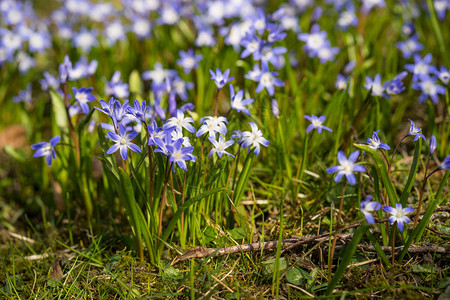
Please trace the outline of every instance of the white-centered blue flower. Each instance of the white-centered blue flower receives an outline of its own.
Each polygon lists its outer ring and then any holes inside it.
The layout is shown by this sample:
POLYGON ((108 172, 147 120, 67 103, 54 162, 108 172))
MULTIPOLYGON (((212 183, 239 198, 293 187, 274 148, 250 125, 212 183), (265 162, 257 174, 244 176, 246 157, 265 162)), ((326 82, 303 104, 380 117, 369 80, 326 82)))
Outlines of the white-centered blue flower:
POLYGON ((372 217, 372 213, 380 209, 381 208, 381 204, 375 201, 370 201, 372 200, 372 196, 368 195, 365 200, 361 201, 360 207, 360 211, 365 215, 366 221, 370 224, 374 224, 375 220, 373 216, 372 217))
POLYGON ((216 133, 220 133, 224 135, 226 135, 227 131, 227 126, 226 128, 228 122, 226 118, 221 116, 217 117, 218 116, 211 117, 213 116, 208 116, 201 119, 200 118, 200 122, 203 124, 202 125, 198 130, 196 134, 197 137, 201 136, 206 133, 208 133, 210 137, 214 137, 216 133))
POLYGON ((327 169, 327 174, 337 173, 334 179, 335 182, 339 182, 344 175, 345 175, 349 183, 352 185, 356 184, 356 179, 353 172, 362 172, 366 171, 365 167, 361 165, 355 163, 359 155, 359 151, 355 151, 351 153, 348 160, 343 151, 339 151, 337 155, 338 160, 340 164, 339 166, 333 166, 327 169))
POLYGON ((218 141, 213 137, 208 137, 208 140, 212 143, 214 147, 210 152, 208 157, 210 157, 216 152, 220 159, 224 153, 225 154, 234 158, 235 156, 225 150, 227 148, 234 144, 234 140, 230 140, 226 141, 224 137, 225 136, 219 135, 219 137, 218 141))
POLYGON ((231 83, 230 85, 230 92, 231 104, 231 108, 239 112, 242 112, 248 115, 250 115, 250 111, 249 110, 246 106, 254 102, 254 99, 249 98, 247 99, 243 99, 244 94, 244 90, 240 90, 235 94, 233 85, 231 83))
POLYGON ((260 145, 262 145, 266 147, 268 147, 269 143, 269 141, 263 137, 263 135, 262 131, 258 129, 257 125, 253 122, 249 122, 250 125, 252 129, 252 132, 246 131, 242 133, 242 141, 243 139, 242 147, 244 148, 248 148, 249 151, 251 148, 255 148, 255 155, 258 156, 260 152, 260 145))
POLYGON ((374 150, 380 149, 390 150, 390 147, 385 143, 381 142, 381 141, 378 136, 378 133, 380 130, 373 132, 372 138, 368 138, 366 142, 367 143, 368 143, 370 148, 374 150))
POLYGON ((323 129, 327 130, 327 131, 331 132, 333 131, 329 128, 321 124, 325 121, 326 117, 323 115, 319 117, 318 117, 314 115, 309 116, 307 115, 303 115, 305 116, 303 117, 312 123, 307 127, 306 132, 307 133, 308 133, 314 129, 317 129, 319 134, 321 133, 323 129))
POLYGON ((421 138, 426 141, 426 139, 424 135, 420 133, 421 129, 422 128, 417 127, 413 121, 409 119, 409 120, 411 123, 410 129, 407 135, 408 136, 414 136, 414 137, 413 141, 417 141, 420 137, 421 138))
POLYGON ((408 224, 411 220, 407 215, 408 214, 414 211, 414 210, 411 206, 404 208, 403 209, 401 203, 397 203, 396 202, 395 207, 396 208, 388 206, 383 207, 383 210, 391 215, 388 219, 391 225, 397 222, 398 227, 401 232, 404 230, 404 223, 408 224))
POLYGON ((34 153, 33 157, 40 157, 45 156, 46 162, 50 167, 52 163, 52 159, 56 159, 56 153, 54 149, 54 147, 58 144, 60 140, 60 136, 56 136, 52 138, 51 138, 49 142, 40 142, 31 146, 31 149, 36 150, 38 150, 34 153))
POLYGON ((436 139, 434 135, 432 135, 429 142, 429 147, 430 155, 433 154, 437 147, 437 143, 436 139))
POLYGON ((194 126, 190 123, 194 123, 194 120, 190 117, 185 117, 183 112, 181 110, 177 110, 177 115, 178 116, 169 118, 166 123, 163 127, 165 129, 171 127, 176 127, 180 132, 184 128, 190 132, 192 133, 196 132, 194 126))
POLYGON ((128 133, 123 125, 119 123, 119 135, 112 131, 109 131, 106 136, 108 138, 114 141, 116 143, 107 150, 106 154, 111 154, 119 150, 121 156, 123 160, 127 160, 127 150, 129 149, 135 152, 141 153, 141 149, 135 144, 131 142, 138 134, 137 132, 132 132, 128 133))

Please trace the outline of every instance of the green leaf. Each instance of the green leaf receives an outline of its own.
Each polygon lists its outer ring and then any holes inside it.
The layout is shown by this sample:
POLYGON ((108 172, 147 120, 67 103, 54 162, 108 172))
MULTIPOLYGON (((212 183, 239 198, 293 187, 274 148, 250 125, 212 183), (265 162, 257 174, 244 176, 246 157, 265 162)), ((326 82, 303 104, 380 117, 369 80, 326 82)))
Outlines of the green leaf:
POLYGON ((89 112, 89 113, 85 115, 77 126, 77 131, 80 136, 83 130, 90 121, 92 117, 93 113, 95 110, 93 107, 89 112))
POLYGON ((60 130, 67 130, 68 128, 68 122, 66 109, 63 98, 62 97, 59 93, 53 90, 50 90, 50 94, 51 98, 53 114, 54 114, 55 121, 60 130))
POLYGON ((312 280, 313 278, 310 274, 305 271, 301 269, 293 268, 287 272, 286 277, 287 281, 295 285, 301 285, 303 282, 303 280, 312 280))
POLYGON ((371 148, 367 145, 359 144, 354 144, 355 147, 367 152, 371 154, 371 155, 375 161, 377 167, 380 172, 381 179, 388 195, 389 197, 390 202, 391 206, 393 206, 400 201, 398 201, 398 196, 395 190, 394 186, 389 177, 386 165, 383 159, 380 154, 371 148))
POLYGON ((12 158, 21 163, 23 163, 26 161, 25 159, 27 156, 22 149, 18 148, 17 149, 9 145, 5 145, 3 148, 3 149, 5 152, 7 154, 12 158))
POLYGON ((186 209, 198 201, 209 196, 224 190, 226 189, 221 187, 222 188, 217 188, 207 191, 192 198, 187 200, 183 205, 181 205, 173 216, 163 235, 162 236, 162 240, 166 242, 169 236, 172 232, 175 227, 178 220, 186 209))
POLYGON ((334 287, 337 285, 344 274, 347 267, 351 262, 353 256, 357 249, 358 244, 365 233, 368 229, 368 224, 362 224, 356 231, 350 243, 346 248, 346 250, 341 262, 330 282, 327 287, 326 294, 327 296, 332 294, 334 287))
MULTIPOLYGON (((263 268, 263 274, 266 275, 271 275, 275 272, 276 264, 276 258, 272 259, 262 262, 263 268)), ((285 258, 283 257, 282 256, 279 260, 278 269, 280 272, 286 269, 287 265, 287 262, 285 258)))
POLYGON ((212 241, 214 241, 217 237, 217 235, 213 227, 209 226, 207 226, 203 232, 203 240, 202 238, 203 244, 207 244, 212 241))
POLYGON ((138 95, 143 95, 143 84, 138 70, 133 70, 130 75, 129 78, 129 87, 131 92, 138 95))
POLYGON ((255 154, 254 156, 254 148, 253 150, 249 152, 247 157, 244 163, 244 165, 236 185, 233 198, 235 206, 238 206, 241 200, 241 198, 244 192, 245 187, 248 181, 250 174, 251 168, 255 154))
POLYGON ((183 278, 183 275, 179 272, 180 271, 172 266, 170 266, 164 270, 163 277, 165 279, 173 279, 171 280, 179 279, 183 278))
POLYGON ((415 177, 417 173, 419 160, 420 160, 422 141, 422 139, 420 139, 416 142, 415 147, 414 156, 407 182, 401 195, 400 202, 403 206, 405 206, 411 190, 413 186, 415 177))
POLYGON ((421 265, 413 264, 412 267, 413 272, 418 273, 428 273, 432 274, 436 273, 436 269, 431 265, 421 265))
POLYGON ((230 230, 228 230, 228 233, 232 239, 236 240, 240 240, 245 239, 246 235, 246 233, 245 229, 241 227, 237 227, 230 230))
POLYGON ((366 235, 374 247, 377 253, 383 262, 386 266, 390 266, 391 265, 388 258, 387 257, 376 239, 369 230, 368 232, 367 230, 366 235))
POLYGON ((407 239, 402 250, 399 255, 397 261, 401 262, 403 258, 406 254, 412 242, 416 239, 416 242, 419 242, 424 231, 435 209, 440 202, 441 201, 440 196, 443 189, 446 184, 446 182, 450 175, 450 171, 447 171, 442 180, 436 195, 430 194, 429 204, 425 213, 422 218, 422 219, 416 227, 410 234, 407 239))

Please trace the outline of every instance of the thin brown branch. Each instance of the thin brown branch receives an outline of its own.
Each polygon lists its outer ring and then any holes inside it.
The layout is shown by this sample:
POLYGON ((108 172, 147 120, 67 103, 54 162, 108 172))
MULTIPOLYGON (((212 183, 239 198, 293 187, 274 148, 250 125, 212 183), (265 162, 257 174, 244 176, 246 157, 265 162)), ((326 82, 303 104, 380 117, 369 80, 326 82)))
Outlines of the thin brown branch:
MULTIPOLYGON (((267 242, 262 242, 232 246, 223 248, 207 248, 202 246, 198 246, 190 249, 174 260, 171 265, 193 258, 217 257, 244 252, 249 252, 267 250, 272 250, 276 249, 278 245, 278 241, 269 241, 267 242)), ((330 237, 328 236, 360 226, 363 220, 357 222, 338 229, 330 233, 326 233, 310 237, 298 237, 282 240, 282 253, 286 252, 303 244, 321 241, 330 237)), ((444 247, 434 246, 419 246, 411 245, 408 249, 408 253, 437 253, 446 254, 450 253, 450 249, 444 247)), ((357 245, 362 249, 369 251, 375 251, 372 245, 357 245)), ((347 239, 352 237, 353 233, 347 233, 345 234, 337 235, 339 239, 347 239)), ((437 208, 434 212, 449 211, 450 207, 446 206, 446 207, 437 208)), ((383 246, 382 250, 388 252, 393 249, 389 246, 383 246)), ((376 219, 377 223, 387 222, 389 219, 376 219)), ((396 247, 395 250, 401 250, 403 247, 396 247)))

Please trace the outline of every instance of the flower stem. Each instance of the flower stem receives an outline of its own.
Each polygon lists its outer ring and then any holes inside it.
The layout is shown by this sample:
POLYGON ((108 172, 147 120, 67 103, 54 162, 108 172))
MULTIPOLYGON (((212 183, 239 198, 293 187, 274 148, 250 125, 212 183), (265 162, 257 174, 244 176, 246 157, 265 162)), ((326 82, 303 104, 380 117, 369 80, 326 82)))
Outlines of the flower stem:
POLYGON ((328 262, 328 282, 332 281, 331 280, 331 267, 333 259, 335 249, 336 245, 338 232, 340 224, 341 214, 341 213, 343 209, 343 204, 345 191, 346 185, 346 180, 343 185, 341 197, 336 225, 335 233, 334 234, 328 262))
POLYGON ((396 264, 395 263, 395 234, 397 226, 397 222, 396 220, 392 227, 391 241, 392 253, 392 265, 396 264))
POLYGON ((215 115, 217 118, 218 114, 218 95, 220 91, 218 88, 215 98, 215 115))
MULTIPOLYGON (((153 201, 154 186, 153 185, 153 170, 152 151, 152 146, 148 145, 148 150, 147 154, 149 159, 149 176, 150 181, 149 202, 151 208, 153 201)), ((151 139, 150 138, 150 134, 146 123, 144 121, 144 126, 146 130, 147 140, 151 139)))
POLYGON ((69 129, 75 146, 78 165, 79 166, 81 166, 81 160, 80 149, 77 135, 76 134, 75 129, 72 123, 69 112, 69 105, 67 89, 67 82, 65 82, 64 85, 64 100, 65 108, 69 126, 69 129))
POLYGON ((161 237, 162 229, 162 219, 164 204, 166 200, 166 194, 168 182, 168 180, 171 168, 173 163, 170 163, 169 165, 169 157, 167 157, 165 175, 165 181, 162 193, 160 199, 160 205, 159 218, 158 233, 158 237, 161 237))
MULTIPOLYGON (((414 222, 413 228, 414 230, 417 225, 418 221, 422 205, 424 192, 425 190, 429 175, 428 177, 427 174, 429 162, 429 156, 428 159, 425 170, 425 178, 422 185, 419 196, 419 201, 414 222)), ((431 175, 433 172, 430 174, 431 175)))
POLYGON ((394 156, 396 153, 398 149, 398 148, 404 139, 408 137, 408 135, 407 135, 403 137, 396 146, 396 147, 393 152, 389 163, 388 166, 388 174, 389 176, 390 172, 394 156))
POLYGON ((234 204, 234 194, 236 181, 238 165, 239 161, 240 152, 241 148, 241 144, 239 144, 238 152, 237 153, 236 158, 235 171, 234 169, 233 184, 231 194, 231 199, 234 204))
MULTIPOLYGON (((183 206, 185 198, 185 189, 187 173, 185 170, 184 175, 183 184, 182 188, 181 205, 182 206, 183 206)), ((184 227, 184 210, 181 215, 181 230, 183 236, 185 234, 184 227)))

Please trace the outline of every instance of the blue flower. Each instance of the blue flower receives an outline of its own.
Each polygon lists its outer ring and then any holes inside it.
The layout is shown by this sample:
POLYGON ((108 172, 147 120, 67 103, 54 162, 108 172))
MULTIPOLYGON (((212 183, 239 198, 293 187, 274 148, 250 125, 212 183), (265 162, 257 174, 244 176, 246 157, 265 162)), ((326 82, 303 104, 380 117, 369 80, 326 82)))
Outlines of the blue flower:
POLYGON ((365 200, 361 201, 360 207, 360 211, 365 215, 366 221, 370 224, 374 224, 375 220, 373 216, 372 217, 372 213, 380 209, 381 208, 381 204, 375 201, 370 201, 372 200, 372 196, 368 195, 365 200))
POLYGON ((181 58, 177 60, 177 65, 183 67, 185 73, 190 73, 192 69, 196 69, 198 65, 198 62, 202 60, 203 56, 199 54, 195 54, 193 49, 188 49, 188 51, 186 52, 182 50, 179 53, 180 57, 181 58))
POLYGON ((438 73, 439 78, 445 86, 446 85, 449 83, 450 79, 450 71, 448 70, 443 66, 442 67, 441 65, 440 70, 438 73))
POLYGON ((335 88, 339 90, 343 90, 347 89, 347 87, 349 83, 349 77, 346 77, 341 74, 338 74, 335 83, 335 88))
POLYGON ((65 55, 64 60, 64 61, 59 67, 59 77, 60 83, 64 84, 67 80, 67 78, 71 69, 72 69, 72 64, 68 55, 65 55))
POLYGON ((335 57, 339 52, 339 48, 335 47, 331 47, 331 45, 329 41, 327 41, 322 48, 319 49, 317 53, 317 57, 318 57, 320 62, 323 63, 324 63, 328 61, 334 61, 335 57))
POLYGON ((244 78, 254 81, 258 81, 259 76, 262 74, 261 70, 259 66, 259 64, 255 63, 253 69, 254 70, 249 70, 248 74, 245 75, 244 78))
POLYGON ((410 129, 407 135, 408 136, 415 136, 413 141, 417 141, 420 137, 424 140, 426 141, 426 139, 424 135, 420 133, 421 129, 419 127, 415 126, 415 123, 411 120, 409 118, 409 120, 411 123, 410 129))
POLYGON ((39 30, 35 32, 30 32, 28 37, 29 47, 30 52, 37 52, 42 53, 45 49, 49 48, 51 44, 51 40, 50 36, 48 32, 43 30, 39 30))
POLYGON ((355 151, 351 153, 348 160, 343 151, 339 151, 337 155, 338 160, 341 166, 333 166, 327 169, 327 174, 337 173, 334 179, 335 182, 339 182, 344 175, 345 175, 349 183, 352 185, 356 184, 356 179, 353 172, 362 172, 366 171, 365 167, 361 165, 355 164, 356 161, 359 156, 359 151, 355 151))
POLYGON ((372 89, 371 95, 385 97, 383 98, 390 99, 390 96, 385 93, 385 90, 389 83, 389 82, 386 81, 382 86, 381 81, 381 76, 380 74, 376 74, 373 80, 368 76, 366 76, 366 82, 363 86, 368 90, 372 89))
POLYGON ((155 145, 156 143, 156 139, 163 139, 164 137, 164 132, 162 129, 162 127, 158 127, 156 122, 157 121, 153 120, 151 125, 147 125, 147 127, 149 135, 148 145, 151 146, 155 145))
POLYGON ((93 88, 87 88, 83 87, 77 90, 77 88, 73 87, 73 91, 75 99, 79 104, 84 114, 88 114, 90 109, 88 103, 94 101, 96 97, 91 94, 93 88))
POLYGON ((171 145, 166 145, 167 150, 170 154, 169 161, 177 164, 182 170, 187 171, 187 168, 186 161, 195 161, 196 157, 191 154, 194 149, 195 148, 191 146, 185 147, 183 147, 183 143, 182 139, 179 139, 171 145))
POLYGON ((219 140, 217 141, 215 137, 208 137, 208 140, 212 143, 214 147, 210 152, 208 157, 212 157, 210 156, 216 152, 220 159, 221 158, 223 154, 229 155, 230 156, 234 158, 234 155, 224 150, 234 144, 234 140, 225 141, 225 138, 221 135, 219 135, 219 140))
POLYGON ((405 71, 400 73, 389 82, 386 88, 386 92, 390 95, 394 95, 399 94, 405 90, 405 87, 402 81, 407 75, 408 73, 405 71))
POLYGON ((278 103, 276 99, 272 99, 271 104, 271 110, 274 117, 278 118, 280 113, 279 108, 279 107, 278 103))
POLYGON ((314 129, 317 129, 319 134, 321 133, 323 129, 328 130, 326 131, 332 132, 332 130, 331 129, 327 127, 322 125, 326 118, 324 115, 318 117, 314 115, 308 116, 309 115, 304 115, 304 118, 311 122, 311 124, 307 127, 306 132, 307 133, 308 133, 314 129))
POLYGON ((121 156, 123 160, 127 160, 127 150, 129 149, 135 152, 140 153, 141 149, 135 144, 131 142, 138 134, 137 132, 132 132, 128 133, 123 125, 119 123, 119 135, 112 131, 109 131, 106 136, 108 138, 114 141, 116 143, 108 149, 106 153, 111 154, 119 150, 121 156))
POLYGON ((226 118, 221 116, 220 117, 214 116, 215 117, 208 116, 201 119, 200 118, 200 122, 203 124, 202 125, 198 130, 196 134, 197 138, 208 132, 210 137, 214 137, 216 133, 220 133, 224 135, 226 135, 227 131, 227 126, 226 128, 228 122, 226 118))
POLYGON ((31 149, 36 150, 38 150, 34 153, 33 157, 40 157, 45 156, 46 162, 50 167, 52 163, 52 158, 56 160, 56 153, 54 149, 54 147, 58 144, 60 140, 60 136, 56 136, 52 138, 51 138, 49 142, 40 142, 31 146, 31 149))
POLYGON ((398 227, 401 232, 404 230, 404 224, 410 223, 411 219, 405 215, 409 214, 415 210, 410 206, 402 209, 402 205, 399 203, 395 203, 395 208, 393 207, 387 206, 383 207, 383 210, 391 215, 388 219, 391 225, 397 222, 398 227))
POLYGON ((150 108, 146 104, 146 100, 142 101, 142 104, 140 104, 138 100, 135 100, 134 103, 134 107, 129 106, 126 111, 135 117, 140 121, 145 123, 146 122, 146 118, 148 114, 148 112, 150 108))
POLYGON ((202 26, 202 27, 198 29, 197 36, 195 41, 195 45, 198 47, 207 46, 207 47, 211 47, 217 44, 217 40, 214 37, 214 30, 211 28, 206 26, 202 26))
POLYGON ((284 29, 282 25, 272 24, 274 23, 269 23, 267 26, 268 31, 269 29, 269 33, 267 37, 267 41, 270 43, 272 43, 285 39, 287 35, 287 33, 283 32, 284 29))
POLYGON ((252 132, 246 131, 242 133, 242 141, 243 139, 242 146, 244 148, 248 148, 249 152, 251 150, 250 149, 254 147, 255 149, 255 155, 258 156, 260 152, 260 144, 266 147, 268 147, 269 143, 270 142, 261 135, 263 135, 261 131, 254 122, 249 122, 250 125, 252 129, 252 132))
POLYGON ((385 1, 383 0, 362 0, 363 3, 362 4, 361 11, 365 14, 366 14, 372 10, 375 6, 382 7, 386 6, 385 5, 385 1))
POLYGON ((129 96, 129 86, 127 83, 123 83, 121 79, 121 73, 120 71, 116 71, 113 75, 111 79, 111 81, 107 81, 105 84, 105 94, 115 96, 113 97, 120 98, 125 98, 129 96))
POLYGON ((409 59, 412 55, 422 50, 423 50, 423 45, 419 42, 418 41, 418 37, 419 36, 415 35, 410 38, 404 41, 401 41, 397 43, 397 48, 401 51, 402 51, 403 56, 405 59, 409 59))
POLYGON ((429 147, 430 155, 433 154, 437 146, 437 144, 436 139, 434 135, 432 135, 429 142, 429 147))
POLYGON ((283 54, 287 52, 287 49, 284 47, 272 47, 269 43, 261 48, 261 60, 262 64, 267 64, 270 62, 274 67, 278 69, 282 67, 284 63, 283 56, 283 54))
POLYGON ((416 31, 415 27, 413 23, 406 23, 402 25, 401 30, 402 34, 406 36, 412 36, 416 31))
POLYGON ((82 28, 79 32, 74 34, 73 39, 73 43, 75 47, 80 48, 85 52, 88 53, 90 50, 90 48, 96 46, 98 43, 98 39, 96 30, 89 31, 85 28, 82 28))
POLYGON ((215 73, 211 70, 209 70, 211 75, 211 79, 212 79, 215 81, 216 85, 219 90, 223 88, 227 83, 234 79, 234 77, 229 77, 230 73, 230 69, 227 69, 223 74, 219 68, 217 68, 215 73))
POLYGON ((172 69, 164 69, 160 62, 156 62, 154 65, 154 69, 143 72, 141 76, 143 80, 150 80, 152 81, 151 85, 151 89, 155 95, 157 99, 161 98, 162 96, 166 91, 166 79, 170 79, 176 75, 176 71, 172 69))
POLYGON ((405 69, 410 72, 413 73, 413 79, 412 77, 413 82, 417 81, 420 77, 422 75, 427 75, 431 73, 436 73, 437 71, 436 67, 431 65, 430 64, 432 60, 432 56, 430 53, 426 55, 423 59, 417 54, 414 55, 414 64, 409 64, 405 65, 405 69))
POLYGON ((186 101, 188 100, 188 96, 187 89, 192 89, 195 85, 191 82, 187 82, 183 81, 180 77, 176 76, 170 81, 170 84, 172 91, 174 95, 178 95, 181 100, 186 101))
POLYGON ((129 19, 134 23, 131 26, 131 30, 137 35, 138 39, 142 40, 149 37, 151 33, 151 26, 152 28, 150 21, 140 16, 134 16, 129 19))
POLYGON ((341 12, 337 21, 337 25, 343 30, 347 30, 349 26, 355 27, 358 23, 358 18, 355 13, 355 9, 353 5, 351 2, 347 2, 347 8, 346 10, 341 12))
POLYGON ((164 129, 172 127, 174 127, 181 132, 183 128, 192 133, 194 133, 195 129, 193 125, 189 123, 194 123, 194 120, 190 117, 184 117, 184 113, 180 110, 177 110, 177 115, 178 116, 169 118, 166 123, 163 127, 164 129))
POLYGON ((310 34, 306 33, 301 33, 298 35, 298 39, 306 43, 305 48, 305 49, 310 57, 316 57, 319 50, 323 47, 324 47, 327 41, 327 32, 325 31, 320 31, 320 28, 318 24, 314 24, 311 29, 311 33, 310 34))
POLYGON ((106 26, 104 30, 104 34, 107 38, 107 41, 110 46, 118 41, 123 41, 126 37, 126 31, 119 19, 116 19, 116 20, 106 26))
POLYGON ((23 90, 19 91, 19 94, 13 98, 13 102, 17 103, 22 102, 27 103, 31 103, 32 99, 32 85, 30 84, 28 84, 25 90, 23 90))
POLYGON ((438 169, 441 170, 450 170, 450 155, 448 155, 442 162, 439 166, 438 169))
POLYGON ((449 7, 448 1, 444 0, 434 0, 433 3, 436 13, 439 19, 440 20, 444 20, 446 15, 446 10, 449 9, 450 5, 449 7))
POLYGON ((419 90, 423 91, 419 98, 419 102, 421 103, 423 102, 430 97, 432 101, 436 106, 438 102, 438 94, 446 95, 445 94, 445 89, 444 87, 437 84, 436 83, 437 79, 428 75, 423 75, 419 76, 419 81, 415 82, 412 86, 413 89, 419 90))
POLYGON ((254 33, 247 32, 245 36, 242 39, 240 43, 244 48, 240 56, 241 58, 245 58, 253 54, 253 59, 257 61, 261 59, 261 54, 260 49, 261 49, 263 45, 263 41, 254 33))
POLYGON ((77 63, 68 70, 68 76, 69 80, 73 81, 77 80, 93 75, 97 69, 98 63, 95 59, 90 62, 84 57, 82 57, 77 63))
POLYGON ((390 147, 386 144, 382 142, 381 141, 378 136, 378 133, 380 130, 373 132, 372 138, 368 138, 366 142, 367 143, 368 143, 370 148, 374 150, 380 149, 390 150, 390 147))
POLYGON ((57 90, 59 88, 60 84, 60 83, 59 79, 53 76, 49 73, 48 72, 44 72, 43 74, 44 78, 42 79, 40 79, 41 89, 44 91, 51 89, 57 90))
POLYGON ((244 90, 239 90, 235 95, 234 89, 232 84, 230 84, 230 92, 231 104, 231 108, 239 112, 242 112, 248 115, 250 115, 250 113, 249 109, 245 106, 250 104, 254 102, 254 100, 250 98, 242 100, 242 99, 244 95, 244 90))
POLYGON ((243 133, 241 131, 237 130, 235 130, 233 134, 232 134, 230 138, 233 140, 236 140, 236 142, 241 148, 242 143, 244 142, 243 137, 243 133))
POLYGON ((128 109, 129 105, 128 106, 129 100, 125 100, 123 104, 121 104, 121 102, 117 100, 116 100, 114 104, 113 115, 113 120, 115 124, 121 123, 123 119, 125 119, 128 113, 128 109))
POLYGON ((261 73, 256 79, 259 83, 255 91, 257 93, 261 92, 264 89, 266 89, 270 96, 273 96, 275 92, 274 86, 278 86, 279 87, 284 86, 284 82, 281 80, 275 77, 275 76, 279 76, 277 72, 270 72, 267 65, 263 63, 261 73))
POLYGON ((104 113, 108 116, 114 121, 114 110, 115 104, 117 100, 115 98, 111 97, 108 103, 105 102, 107 101, 101 100, 100 101, 101 108, 95 107, 94 108, 99 111, 104 113))

